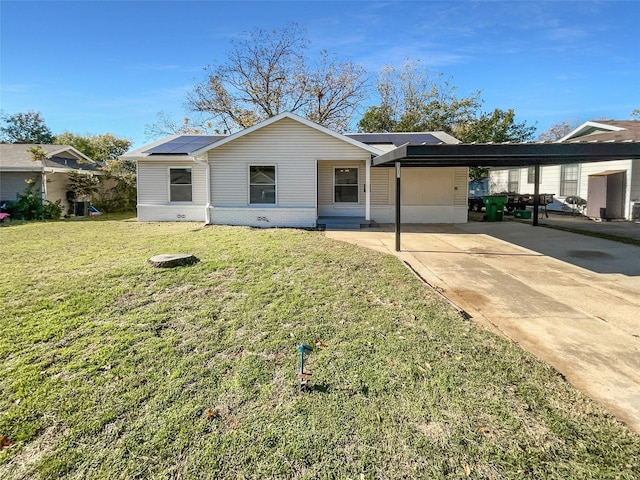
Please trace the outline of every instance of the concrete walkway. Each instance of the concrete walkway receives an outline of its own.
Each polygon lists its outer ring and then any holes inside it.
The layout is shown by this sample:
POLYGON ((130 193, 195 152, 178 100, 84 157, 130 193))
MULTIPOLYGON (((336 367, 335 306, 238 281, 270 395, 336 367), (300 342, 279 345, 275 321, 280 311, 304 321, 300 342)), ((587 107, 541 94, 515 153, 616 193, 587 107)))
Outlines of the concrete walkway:
POLYGON ((396 255, 409 264, 434 288, 471 316, 472 320, 510 339, 557 369, 576 387, 597 401, 640 434, 640 247, 514 222, 473 222, 460 225, 423 225, 403 226, 402 252, 395 252, 393 226, 383 226, 355 231, 326 231, 328 237, 396 255))

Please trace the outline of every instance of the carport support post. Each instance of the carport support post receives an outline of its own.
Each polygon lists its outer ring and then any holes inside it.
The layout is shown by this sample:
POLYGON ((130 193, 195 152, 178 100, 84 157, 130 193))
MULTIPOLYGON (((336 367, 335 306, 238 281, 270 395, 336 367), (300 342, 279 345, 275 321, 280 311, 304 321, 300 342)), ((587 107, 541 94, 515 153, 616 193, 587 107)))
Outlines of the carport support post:
POLYGON ((538 226, 539 210, 540 199, 539 198, 540 169, 540 165, 534 165, 534 192, 533 215, 533 219, 532 226, 538 226))
POLYGON ((401 221, 401 207, 400 203, 401 195, 401 177, 400 173, 401 169, 401 162, 397 161, 395 162, 396 178, 396 197, 395 201, 396 205, 395 220, 395 251, 400 251, 401 237, 400 229, 401 221))

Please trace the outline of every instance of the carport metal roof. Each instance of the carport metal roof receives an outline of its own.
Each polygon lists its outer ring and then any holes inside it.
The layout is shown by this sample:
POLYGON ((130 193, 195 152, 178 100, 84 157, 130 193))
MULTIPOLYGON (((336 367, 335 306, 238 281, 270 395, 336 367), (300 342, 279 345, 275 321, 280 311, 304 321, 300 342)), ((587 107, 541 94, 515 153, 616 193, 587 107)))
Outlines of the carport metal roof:
POLYGON ((541 165, 554 165, 608 161, 626 159, 640 159, 640 142, 578 142, 556 143, 513 143, 491 144, 445 144, 427 145, 406 144, 373 159, 372 166, 392 166, 397 162, 406 167, 452 167, 456 166, 507 167, 517 167, 541 165))
POLYGON ((372 159, 372 167, 396 167, 396 208, 395 229, 396 233, 395 250, 400 252, 401 167, 535 167, 533 225, 538 226, 540 169, 541 165, 555 165, 596 162, 631 159, 640 159, 640 142, 630 141, 590 142, 582 140, 559 143, 513 143, 491 144, 452 144, 420 145, 406 144, 372 159))

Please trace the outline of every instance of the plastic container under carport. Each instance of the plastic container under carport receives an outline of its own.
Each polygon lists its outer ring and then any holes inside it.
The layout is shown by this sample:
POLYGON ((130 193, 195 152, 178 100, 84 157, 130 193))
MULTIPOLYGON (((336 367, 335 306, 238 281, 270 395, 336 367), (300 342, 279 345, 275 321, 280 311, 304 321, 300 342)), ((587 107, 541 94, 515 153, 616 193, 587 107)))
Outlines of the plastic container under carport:
POLYGON ((486 209, 486 218, 488 222, 502 221, 503 219, 504 207, 508 200, 508 196, 498 195, 492 195, 490 196, 483 196, 483 201, 485 205, 486 209))

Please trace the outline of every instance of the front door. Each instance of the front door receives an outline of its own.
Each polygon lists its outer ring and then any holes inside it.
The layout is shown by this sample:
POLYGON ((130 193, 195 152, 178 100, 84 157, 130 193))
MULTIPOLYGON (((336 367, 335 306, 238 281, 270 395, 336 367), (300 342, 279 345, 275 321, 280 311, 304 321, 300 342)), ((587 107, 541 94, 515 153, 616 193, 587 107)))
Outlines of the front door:
POLYGON ((352 161, 318 161, 318 216, 364 216, 365 212, 364 174, 365 162, 352 161))

